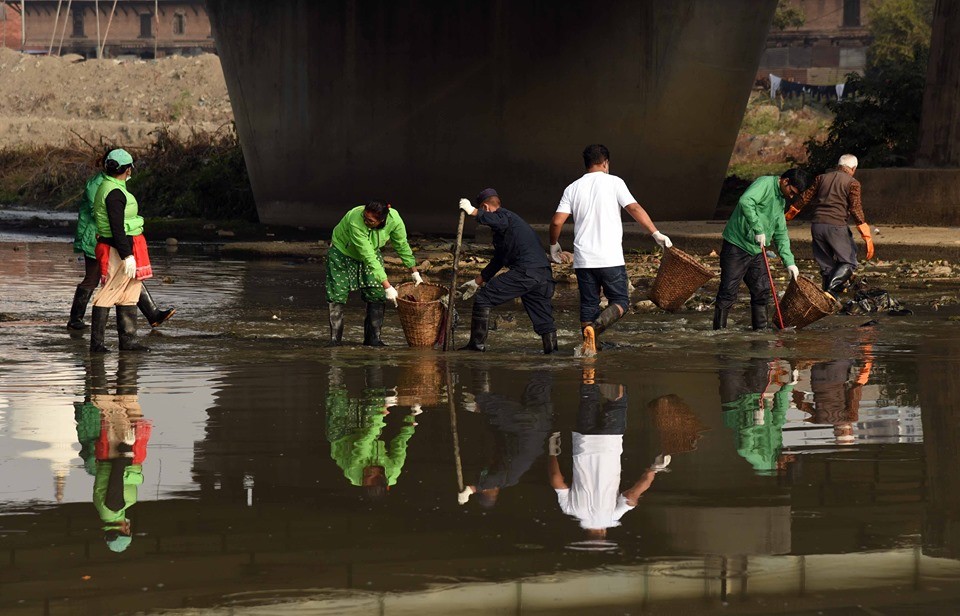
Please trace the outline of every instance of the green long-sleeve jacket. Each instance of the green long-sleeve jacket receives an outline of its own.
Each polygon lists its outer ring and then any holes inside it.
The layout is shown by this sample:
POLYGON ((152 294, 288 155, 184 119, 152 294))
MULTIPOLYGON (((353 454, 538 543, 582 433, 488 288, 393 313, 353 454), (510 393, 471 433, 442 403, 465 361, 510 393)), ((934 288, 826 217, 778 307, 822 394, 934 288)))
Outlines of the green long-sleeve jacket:
POLYGON ((404 465, 408 442, 415 432, 412 416, 407 416, 399 433, 389 444, 379 438, 386 424, 386 417, 383 413, 385 399, 383 395, 371 395, 367 391, 362 398, 349 398, 345 387, 332 388, 327 397, 327 436, 331 446, 331 456, 343 471, 346 478, 355 486, 362 485, 364 469, 371 466, 383 466, 388 486, 395 485, 404 465))
POLYGON ((105 176, 101 171, 87 180, 80 205, 74 244, 74 252, 82 253, 91 259, 95 258, 96 236, 96 225, 93 212, 93 204, 98 190, 105 176))
POLYGON ((417 264, 408 242, 405 226, 398 212, 390 207, 384 229, 371 229, 366 226, 363 219, 364 206, 360 205, 352 209, 342 218, 333 231, 331 245, 347 256, 363 263, 376 277, 380 284, 388 278, 377 257, 379 251, 389 240, 406 268, 412 268, 417 264))
POLYGON ((772 408, 764 408, 764 425, 758 425, 755 420, 754 411, 760 407, 761 393, 752 393, 741 396, 732 402, 724 404, 724 424, 735 431, 738 454, 751 464, 757 473, 768 474, 776 471, 778 458, 782 449, 782 428, 786 419, 786 413, 789 408, 792 385, 784 385, 774 396, 772 408))
POLYGON ((762 176, 753 182, 742 195, 723 231, 723 238, 751 255, 759 255, 761 250, 754 237, 761 233, 766 235, 767 241, 775 247, 785 266, 795 265, 795 260, 791 251, 784 213, 785 199, 779 187, 779 176, 762 176))

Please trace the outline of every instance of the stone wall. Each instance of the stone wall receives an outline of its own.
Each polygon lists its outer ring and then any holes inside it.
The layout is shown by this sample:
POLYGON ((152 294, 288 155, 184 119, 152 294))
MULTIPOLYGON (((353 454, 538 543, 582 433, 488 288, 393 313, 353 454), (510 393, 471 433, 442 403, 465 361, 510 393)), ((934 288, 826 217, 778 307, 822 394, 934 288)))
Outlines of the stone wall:
POLYGON ((960 226, 960 169, 889 168, 885 169, 858 169, 856 176, 862 185, 862 197, 867 218, 871 223, 931 225, 938 226, 960 226))

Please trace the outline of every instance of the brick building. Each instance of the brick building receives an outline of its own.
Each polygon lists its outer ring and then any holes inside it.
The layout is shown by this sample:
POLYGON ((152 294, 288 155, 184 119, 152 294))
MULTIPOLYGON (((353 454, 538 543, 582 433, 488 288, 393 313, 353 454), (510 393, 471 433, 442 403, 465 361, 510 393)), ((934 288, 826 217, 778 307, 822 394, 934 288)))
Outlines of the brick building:
POLYGON ((0 3, 0 48, 5 47, 15 49, 20 49, 21 37, 21 25, 19 12, 6 6, 6 4, 0 3))
POLYGON ((866 53, 870 40, 867 22, 867 0, 790 0, 789 4, 803 11, 806 23, 798 28, 771 29, 758 71, 758 78, 762 78, 771 73, 792 81, 817 85, 830 85, 844 82, 846 73, 857 72, 862 73, 866 65, 866 53))
POLYGON ((122 55, 134 55, 144 58, 160 57, 171 54, 188 54, 217 51, 203 0, 49 0, 17 0, 5 2, 6 13, 24 11, 25 35, 23 50, 42 52, 50 50, 55 54, 75 53, 90 58, 97 56, 98 38, 103 41, 103 57, 116 57, 122 55))

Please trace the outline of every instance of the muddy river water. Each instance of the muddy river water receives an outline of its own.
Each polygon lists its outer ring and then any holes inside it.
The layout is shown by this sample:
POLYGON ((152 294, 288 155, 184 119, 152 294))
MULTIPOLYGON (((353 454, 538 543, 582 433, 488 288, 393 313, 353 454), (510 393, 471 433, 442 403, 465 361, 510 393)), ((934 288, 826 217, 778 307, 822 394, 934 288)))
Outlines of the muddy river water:
MULTIPOLYGON (((0 613, 9 615, 151 613, 277 614, 802 613, 957 613, 960 609, 960 337, 956 308, 932 308, 930 298, 955 289, 920 286, 897 297, 916 310, 908 317, 833 317, 800 332, 745 332, 746 306, 736 308, 729 332, 709 332, 709 312, 631 314, 604 338, 613 345, 592 362, 572 357, 577 336, 574 288, 562 287, 557 298, 562 354, 544 358, 519 306, 506 306, 486 354, 416 351, 405 346, 396 313, 388 312, 383 351, 353 345, 328 349, 322 263, 221 260, 215 249, 185 246, 172 253, 155 248, 153 297, 179 309, 172 321, 144 338, 153 352, 89 357, 87 332, 71 335, 63 326, 81 267, 65 242, 7 235, 0 245, 0 501, 0 613), (130 537, 101 513, 121 496, 130 537), (459 480, 481 491, 458 500, 459 480)), ((344 339, 362 340, 362 303, 351 300, 344 339)))

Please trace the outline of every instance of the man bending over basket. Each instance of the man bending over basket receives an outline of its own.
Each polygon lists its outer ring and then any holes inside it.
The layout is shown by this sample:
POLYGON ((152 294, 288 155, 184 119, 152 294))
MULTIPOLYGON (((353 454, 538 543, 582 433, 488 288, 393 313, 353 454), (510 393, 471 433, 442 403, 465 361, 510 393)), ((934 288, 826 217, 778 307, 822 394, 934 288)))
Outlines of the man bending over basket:
POLYGON ((541 336, 545 355, 557 351, 557 340, 551 299, 555 288, 551 267, 536 232, 518 215, 502 207, 500 198, 494 189, 488 188, 480 192, 476 198, 477 207, 473 207, 468 199, 460 199, 459 207, 469 216, 476 216, 478 223, 489 226, 493 233, 494 257, 477 277, 459 286, 464 289, 463 300, 476 295, 473 306, 470 341, 462 350, 484 351, 488 331, 491 308, 519 297, 532 323, 536 333, 541 336), (499 277, 495 275, 505 266, 510 270, 499 277))
POLYGON ((362 299, 367 303, 366 318, 364 324, 364 345, 376 347, 384 346, 380 336, 384 319, 386 302, 390 301, 396 307, 398 292, 392 287, 384 269, 381 249, 389 240, 405 266, 411 269, 414 282, 419 286, 423 281, 416 267, 416 262, 408 242, 404 223, 398 212, 384 202, 372 201, 349 210, 334 229, 327 260, 326 289, 329 304, 330 342, 332 346, 340 346, 342 337, 344 307, 350 292, 360 290, 362 299))
POLYGON ((808 186, 807 173, 799 169, 789 169, 780 176, 763 176, 754 181, 742 195, 723 231, 723 242, 720 257, 721 277, 720 286, 716 297, 713 330, 726 328, 728 313, 737 298, 740 283, 745 281, 751 296, 751 320, 753 330, 767 329, 767 304, 771 291, 763 255, 770 239, 794 280, 800 275, 791 251, 784 211, 787 201, 793 202, 808 186))

